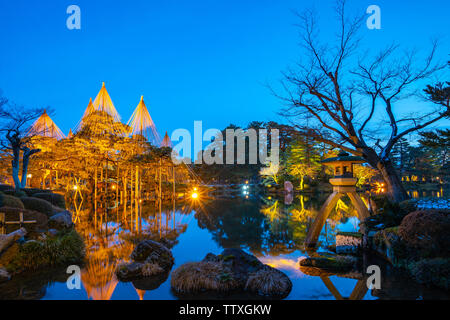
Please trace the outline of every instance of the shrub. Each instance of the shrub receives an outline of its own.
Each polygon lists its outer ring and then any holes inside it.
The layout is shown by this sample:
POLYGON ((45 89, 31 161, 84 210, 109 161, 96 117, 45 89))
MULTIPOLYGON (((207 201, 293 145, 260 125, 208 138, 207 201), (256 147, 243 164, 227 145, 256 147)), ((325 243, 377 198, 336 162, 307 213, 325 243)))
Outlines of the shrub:
POLYGON ((377 195, 379 196, 375 196, 371 199, 374 209, 377 214, 367 219, 363 223, 369 228, 375 225, 382 223, 384 226, 384 228, 389 227, 394 227, 399 225, 404 217, 412 211, 409 210, 413 210, 414 206, 412 202, 408 202, 396 203, 392 202, 385 196, 377 195))
POLYGON ((4 184, 0 184, 0 191, 5 192, 3 191, 14 190, 15 188, 13 186, 4 184))
POLYGON ((36 193, 32 196, 38 198, 45 200, 49 202, 53 205, 64 209, 66 208, 64 196, 59 194, 53 193, 36 193))
POLYGON ((3 194, 1 195, 0 196, 0 207, 8 207, 24 209, 25 208, 23 203, 22 203, 21 199, 18 198, 10 195, 3 194))
POLYGON ((24 192, 28 195, 26 196, 32 197, 37 193, 52 193, 50 192, 52 191, 43 189, 35 188, 23 188, 20 190, 24 192))
POLYGON ((44 200, 39 198, 29 197, 23 197, 21 199, 26 209, 31 210, 37 211, 45 214, 49 216, 53 215, 53 208, 52 204, 47 201, 44 200))
POLYGON ((404 218, 399 227, 398 231, 400 236, 407 246, 414 249, 419 257, 443 257, 450 256, 450 210, 422 210, 410 213, 404 218))
POLYGON ((284 274, 277 270, 273 268, 263 268, 255 273, 250 275, 247 281, 245 288, 250 291, 255 292, 261 295, 280 296, 284 295, 286 292, 290 292, 292 285, 291 281, 284 274))
POLYGON ((42 241, 36 241, 32 240, 25 243, 21 246, 18 253, 7 267, 8 270, 16 273, 29 270, 34 270, 45 267, 52 267, 74 263, 78 263, 84 259, 84 242, 78 233, 74 230, 71 231, 56 238, 47 238, 42 241))
POLYGON ((11 190, 7 190, 3 192, 5 194, 17 197, 18 198, 20 198, 27 195, 26 193, 22 191, 11 190))
MULTIPOLYGON (((22 212, 24 220, 27 221, 35 220, 37 222, 34 224, 24 224, 24 228, 29 232, 38 229, 43 229, 47 226, 48 220, 46 215, 42 213, 35 211, 25 209, 9 207, 0 207, 0 212, 5 213, 6 221, 18 221, 20 212, 22 212)), ((10 227, 17 229, 20 225, 13 225, 10 227)), ((11 232, 8 229, 7 232, 11 232)))
POLYGON ((238 288, 238 283, 232 278, 231 273, 221 262, 210 262, 202 261, 200 262, 194 262, 183 264, 172 273, 171 284, 172 288, 177 292, 182 293, 191 293, 200 292, 205 290, 218 291, 226 291, 238 288))
POLYGON ((413 278, 418 282, 425 285, 433 285, 446 290, 450 289, 450 258, 435 258, 433 259, 425 259, 409 264, 408 267, 410 273, 413 278))

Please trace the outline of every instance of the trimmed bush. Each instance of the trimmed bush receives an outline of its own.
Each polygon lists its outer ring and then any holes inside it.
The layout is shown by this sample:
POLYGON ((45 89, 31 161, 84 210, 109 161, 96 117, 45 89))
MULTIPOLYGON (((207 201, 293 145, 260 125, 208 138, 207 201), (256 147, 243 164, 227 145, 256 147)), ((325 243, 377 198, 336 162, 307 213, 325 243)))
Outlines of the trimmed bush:
POLYGON ((18 198, 10 195, 3 194, 1 195, 0 196, 0 207, 8 207, 24 209, 25 208, 23 203, 22 203, 21 199, 18 198))
MULTIPOLYGON (((34 224, 24 224, 24 228, 29 232, 33 231, 37 229, 43 229, 47 227, 48 219, 46 215, 37 211, 28 210, 26 209, 7 207, 0 208, 0 212, 5 213, 6 221, 18 221, 20 212, 22 212, 25 221, 35 220, 37 222, 34 224)), ((12 225, 8 226, 7 233, 14 231, 8 228, 15 229, 19 228, 19 225, 12 225)))
POLYGON ((2 193, 13 196, 19 198, 26 196, 28 195, 26 193, 22 191, 11 190, 7 190, 2 193))
POLYGON ((63 195, 58 194, 54 193, 36 193, 32 196, 38 198, 45 200, 49 202, 53 205, 57 207, 65 209, 66 207, 65 203, 65 199, 63 195))
POLYGON ((5 192, 3 191, 12 190, 16 189, 14 187, 14 186, 4 184, 0 184, 0 191, 5 192))
POLYGON ((446 210, 426 210, 416 211, 409 214, 404 218, 399 227, 398 232, 401 238, 409 248, 414 249, 418 256, 423 258, 440 257, 446 257, 450 256, 450 210, 446 210))
POLYGON ((52 191, 43 189, 35 188, 23 188, 20 190, 24 192, 28 195, 26 196, 32 197, 37 193, 52 193, 50 192, 52 191))
POLYGON ((417 262, 411 263, 408 267, 410 273, 415 280, 420 283, 425 285, 429 285, 431 284, 435 286, 446 290, 450 289, 450 258, 435 258, 433 259, 424 259, 417 262))
POLYGON ((40 212, 45 214, 48 216, 52 216, 53 214, 53 207, 51 203, 42 199, 38 198, 30 197, 23 197, 21 199, 25 208, 29 210, 32 210, 40 212))

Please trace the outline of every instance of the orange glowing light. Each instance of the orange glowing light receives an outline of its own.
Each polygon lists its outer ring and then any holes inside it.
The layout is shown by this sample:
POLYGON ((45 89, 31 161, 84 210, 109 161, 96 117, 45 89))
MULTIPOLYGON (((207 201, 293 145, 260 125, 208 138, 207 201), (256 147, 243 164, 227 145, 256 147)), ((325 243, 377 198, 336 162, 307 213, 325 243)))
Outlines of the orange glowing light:
POLYGON ((193 192, 191 196, 192 198, 193 199, 197 199, 198 197, 198 193, 194 192, 194 194, 193 192))

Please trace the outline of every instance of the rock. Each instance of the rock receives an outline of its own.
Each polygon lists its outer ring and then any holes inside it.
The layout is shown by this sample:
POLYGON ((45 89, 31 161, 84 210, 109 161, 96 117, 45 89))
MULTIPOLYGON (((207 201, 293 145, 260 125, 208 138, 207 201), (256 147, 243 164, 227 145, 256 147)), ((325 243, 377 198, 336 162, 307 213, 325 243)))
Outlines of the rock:
POLYGON ((18 230, 11 233, 7 235, 0 235, 0 253, 2 252, 12 244, 16 241, 25 236, 27 232, 26 231, 24 228, 22 228, 18 230))
POLYGON ((11 276, 10 275, 5 268, 1 268, 0 266, 0 283, 6 282, 7 281, 11 279, 11 276))
POLYGON ((71 228, 73 225, 71 212, 70 212, 66 210, 64 211, 56 214, 50 217, 48 223, 51 228, 58 229, 58 230, 71 228))
POLYGON ((119 280, 124 281, 130 281, 137 278, 142 277, 142 269, 143 263, 137 262, 130 262, 132 263, 127 263, 119 264, 116 270, 116 274, 119 280))
POLYGON ((162 268, 166 270, 172 267, 174 260, 173 256, 171 252, 168 248, 161 244, 155 241, 151 240, 146 240, 139 243, 134 249, 130 257, 133 261, 151 263, 158 264, 162 268))
POLYGON ((299 263, 301 267, 307 267, 320 269, 328 272, 337 274, 338 273, 342 273, 347 272, 356 268, 358 263, 358 259, 352 256, 340 255, 333 256, 325 256, 313 257, 302 259, 299 263))
POLYGON ((58 235, 59 231, 55 229, 49 229, 47 233, 48 233, 48 235, 52 237, 56 237, 58 235))
POLYGON ((184 264, 175 270, 172 274, 171 285, 173 290, 176 294, 181 296, 195 293, 210 292, 213 294, 219 294, 231 295, 238 292, 274 298, 284 298, 289 294, 292 288, 292 284, 290 280, 283 272, 264 264, 255 257, 239 249, 225 249, 220 255, 216 255, 209 253, 201 262, 192 262, 184 264))
POLYGON ((170 250, 163 245, 155 241, 150 240, 146 240, 139 243, 134 249, 130 256, 131 262, 129 263, 122 263, 117 267, 116 272, 117 277, 122 281, 136 281, 143 287, 147 283, 150 287, 154 280, 148 279, 143 282, 137 281, 139 280, 145 278, 151 278, 155 277, 154 283, 158 283, 157 276, 159 277, 165 274, 168 274, 174 262, 173 256, 170 250))

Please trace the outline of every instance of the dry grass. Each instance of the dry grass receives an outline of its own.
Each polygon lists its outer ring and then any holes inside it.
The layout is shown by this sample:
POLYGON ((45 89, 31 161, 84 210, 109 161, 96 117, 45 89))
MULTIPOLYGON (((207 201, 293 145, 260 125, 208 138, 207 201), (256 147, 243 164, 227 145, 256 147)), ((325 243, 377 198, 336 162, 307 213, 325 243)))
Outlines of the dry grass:
POLYGON ((264 268, 253 274, 248 278, 246 285, 246 289, 259 294, 264 295, 276 296, 279 295, 284 295, 290 291, 292 284, 288 278, 280 272, 275 269, 264 268))
POLYGON ((141 269, 143 275, 147 277, 150 276, 156 275, 161 273, 165 270, 158 265, 159 264, 151 263, 148 262, 144 264, 141 269))
POLYGON ((203 261, 201 262, 193 262, 184 264, 178 268, 172 273, 171 284, 172 288, 177 292, 182 293, 192 293, 204 291, 225 291, 237 289, 238 284, 221 262, 207 262, 203 261))

